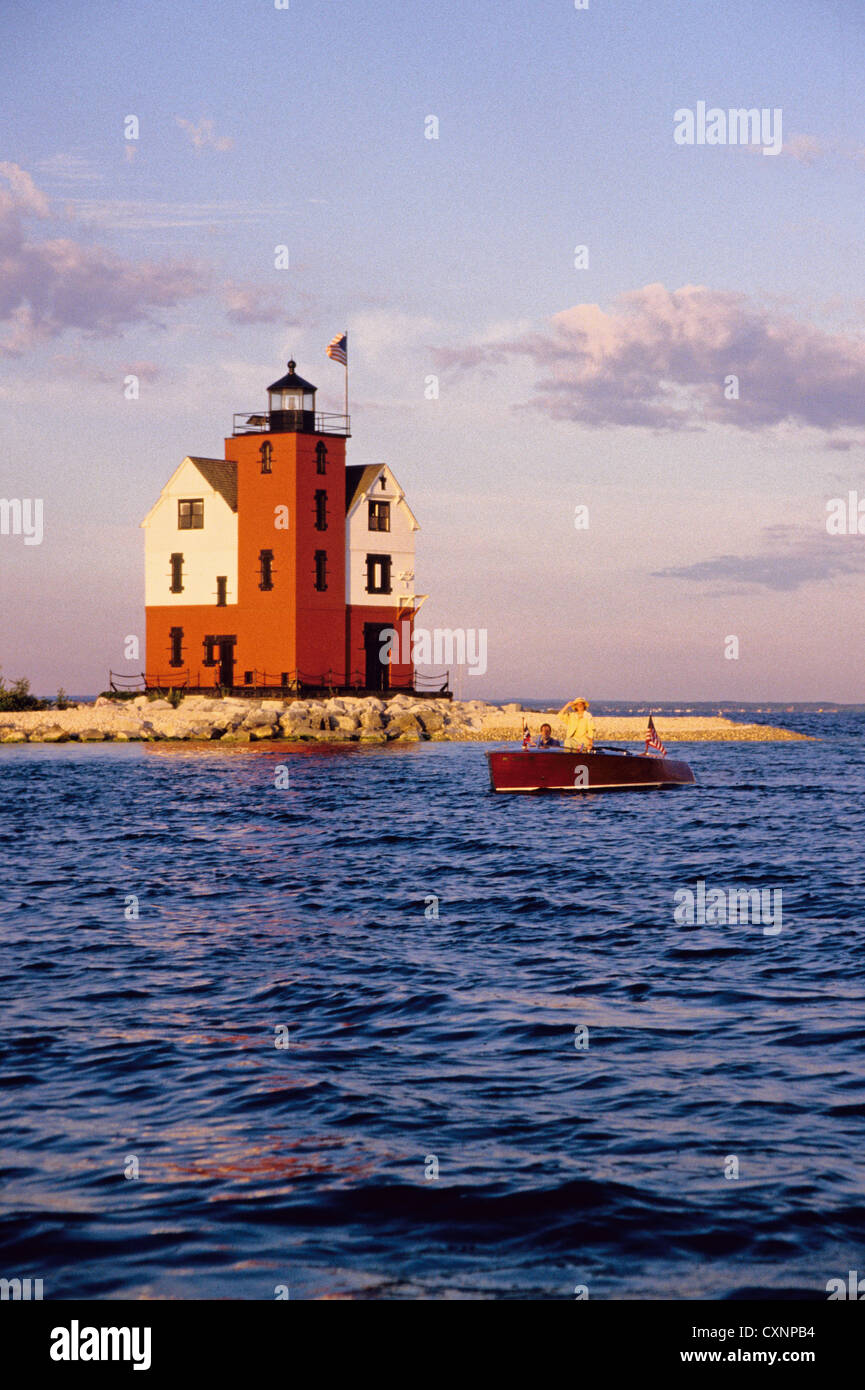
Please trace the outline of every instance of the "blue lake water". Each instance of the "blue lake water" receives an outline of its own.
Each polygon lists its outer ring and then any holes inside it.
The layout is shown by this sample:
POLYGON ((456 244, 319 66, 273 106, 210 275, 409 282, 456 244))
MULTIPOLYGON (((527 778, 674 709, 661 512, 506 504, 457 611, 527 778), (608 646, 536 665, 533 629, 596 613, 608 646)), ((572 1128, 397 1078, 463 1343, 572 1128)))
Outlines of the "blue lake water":
POLYGON ((430 744, 385 748, 187 745, 11 746, 0 749, 2 911, 0 1081, 0 1275, 43 1278, 45 1298, 158 1296, 270 1299, 281 1285, 294 1297, 570 1297, 584 1284, 592 1298, 723 1298, 757 1292, 824 1298, 827 1279, 865 1268, 865 1008, 862 845, 865 840, 865 717, 788 717, 819 743, 671 745, 692 763, 700 785, 680 790, 540 798, 491 795, 482 745, 430 744), (783 930, 770 936, 759 924, 686 927, 673 922, 674 893, 704 880, 708 887, 782 890, 783 930))

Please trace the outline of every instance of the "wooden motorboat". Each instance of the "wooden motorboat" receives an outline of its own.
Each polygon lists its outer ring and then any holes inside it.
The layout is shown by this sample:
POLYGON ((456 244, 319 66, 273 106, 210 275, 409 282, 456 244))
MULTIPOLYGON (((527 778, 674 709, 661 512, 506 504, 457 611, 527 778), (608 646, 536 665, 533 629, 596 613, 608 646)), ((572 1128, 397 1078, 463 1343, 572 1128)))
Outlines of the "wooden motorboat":
POLYGON ((498 792, 587 791, 663 788, 695 783, 693 772, 686 762, 667 757, 633 753, 628 750, 606 747, 586 753, 557 749, 544 750, 515 748, 487 753, 492 789, 498 792))

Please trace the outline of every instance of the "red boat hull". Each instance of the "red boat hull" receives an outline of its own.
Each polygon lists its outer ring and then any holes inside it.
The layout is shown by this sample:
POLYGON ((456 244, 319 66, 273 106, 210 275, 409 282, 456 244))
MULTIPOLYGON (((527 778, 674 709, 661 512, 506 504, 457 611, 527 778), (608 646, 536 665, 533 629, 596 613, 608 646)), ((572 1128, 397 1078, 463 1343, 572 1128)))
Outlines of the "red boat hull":
POLYGON ((580 791, 646 789, 693 784, 696 778, 685 762, 666 757, 656 757, 618 752, 601 752, 583 753, 561 750, 518 750, 487 752, 492 788, 498 792, 580 791))

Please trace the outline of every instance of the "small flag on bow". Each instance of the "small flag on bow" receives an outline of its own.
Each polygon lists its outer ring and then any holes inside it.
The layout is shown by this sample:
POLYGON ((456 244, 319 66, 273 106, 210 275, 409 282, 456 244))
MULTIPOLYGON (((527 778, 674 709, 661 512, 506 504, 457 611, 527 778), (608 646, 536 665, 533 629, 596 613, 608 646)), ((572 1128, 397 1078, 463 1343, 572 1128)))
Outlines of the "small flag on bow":
POLYGON ((531 739, 531 734, 529 728, 523 720, 523 732, 522 747, 525 751, 530 747, 531 739))
POLYGON ((335 336, 325 350, 328 357, 347 367, 347 333, 342 333, 335 336))
POLYGON ((662 742, 655 728, 652 716, 650 715, 648 721, 644 753, 648 754, 650 748, 662 756, 666 755, 666 747, 662 742))

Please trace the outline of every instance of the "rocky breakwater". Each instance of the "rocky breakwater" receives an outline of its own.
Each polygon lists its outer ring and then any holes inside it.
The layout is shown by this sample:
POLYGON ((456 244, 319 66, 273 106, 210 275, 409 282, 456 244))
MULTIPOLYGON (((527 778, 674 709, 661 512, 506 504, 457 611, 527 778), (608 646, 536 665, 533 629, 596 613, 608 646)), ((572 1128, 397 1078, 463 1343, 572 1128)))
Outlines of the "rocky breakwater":
POLYGON ((131 701, 101 697, 91 704, 80 704, 61 710, 0 713, 0 743, 36 743, 180 740, 197 741, 218 739, 231 744, 277 739, 299 742, 355 742, 367 744, 404 743, 428 739, 459 740, 481 736, 485 704, 475 701, 462 706, 439 700, 426 700, 401 694, 387 699, 348 696, 319 700, 220 698, 192 695, 176 704, 142 695, 131 701))
MULTIPOLYGON (((249 743, 271 739, 304 742, 379 744, 416 742, 421 740, 498 742, 519 740, 525 721, 534 737, 547 720, 558 738, 564 733, 554 711, 524 711, 517 703, 498 707, 479 700, 463 702, 428 699, 402 694, 387 698, 341 696, 323 700, 218 698, 192 694, 176 704, 142 695, 131 701, 101 697, 91 704, 80 704, 64 709, 0 713, 0 744, 174 740, 249 743)), ((656 716, 657 729, 664 741, 771 741, 804 737, 786 730, 768 726, 740 724, 724 718, 656 716)), ((596 741, 643 741, 645 730, 645 716, 596 718, 596 741)))

